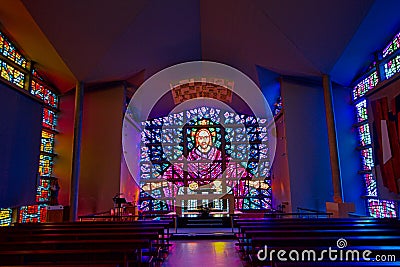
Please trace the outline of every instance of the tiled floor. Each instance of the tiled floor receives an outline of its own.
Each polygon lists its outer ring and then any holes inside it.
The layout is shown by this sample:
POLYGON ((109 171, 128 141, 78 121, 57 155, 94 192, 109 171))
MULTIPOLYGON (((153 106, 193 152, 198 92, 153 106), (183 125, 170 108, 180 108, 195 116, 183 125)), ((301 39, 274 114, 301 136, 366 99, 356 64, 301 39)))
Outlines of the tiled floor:
POLYGON ((244 267, 239 255, 235 247, 235 240, 178 240, 172 242, 172 246, 169 255, 162 265, 162 267, 244 267))

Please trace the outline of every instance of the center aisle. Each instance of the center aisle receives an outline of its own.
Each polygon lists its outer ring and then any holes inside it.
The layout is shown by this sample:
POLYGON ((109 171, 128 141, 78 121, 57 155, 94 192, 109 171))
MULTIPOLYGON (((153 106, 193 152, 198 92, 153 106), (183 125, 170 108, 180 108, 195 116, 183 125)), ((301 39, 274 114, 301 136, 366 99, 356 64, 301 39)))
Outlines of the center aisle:
POLYGON ((245 266, 240 258, 239 254, 236 249, 234 240, 178 240, 172 242, 172 246, 169 254, 166 260, 163 262, 162 267, 227 267, 225 266, 234 267, 243 267, 245 266))

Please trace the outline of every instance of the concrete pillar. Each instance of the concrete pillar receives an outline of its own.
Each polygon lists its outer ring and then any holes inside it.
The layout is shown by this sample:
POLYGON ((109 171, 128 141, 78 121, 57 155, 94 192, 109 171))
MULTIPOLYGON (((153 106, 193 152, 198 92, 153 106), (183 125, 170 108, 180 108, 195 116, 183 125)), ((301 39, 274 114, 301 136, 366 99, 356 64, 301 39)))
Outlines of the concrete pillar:
POLYGON ((81 82, 77 82, 76 86, 75 97, 75 102, 74 125, 73 145, 72 158, 72 172, 70 192, 70 215, 69 217, 70 221, 77 221, 78 217, 77 215, 78 211, 79 182, 80 170, 81 141, 82 135, 82 126, 83 108, 84 88, 84 84, 81 82))

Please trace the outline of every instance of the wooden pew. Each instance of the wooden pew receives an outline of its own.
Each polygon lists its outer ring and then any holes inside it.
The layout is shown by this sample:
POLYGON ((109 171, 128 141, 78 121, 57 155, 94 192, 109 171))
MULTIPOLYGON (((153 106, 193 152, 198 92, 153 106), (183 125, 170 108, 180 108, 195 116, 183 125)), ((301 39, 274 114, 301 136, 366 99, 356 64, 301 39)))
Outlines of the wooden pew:
MULTIPOLYGON (((42 248, 42 260, 45 255, 43 251, 47 250, 52 256, 60 257, 60 247, 40 247, 47 242, 53 242, 58 245, 70 242, 80 241, 87 245, 93 242, 99 242, 98 240, 109 240, 110 250, 109 254, 113 254, 114 261, 120 260, 121 253, 119 253, 113 242, 120 242, 127 239, 132 241, 145 239, 148 245, 141 248, 140 252, 142 257, 143 251, 147 251, 150 256, 154 256, 152 252, 154 248, 161 248, 165 239, 163 238, 166 225, 164 221, 163 225, 159 223, 151 224, 156 226, 149 227, 144 224, 138 225, 106 224, 92 225, 86 224, 81 226, 74 223, 71 223, 60 226, 55 224, 38 224, 20 225, 17 227, 8 227, 0 230, 0 236, 2 241, 0 245, 6 253, 14 255, 14 257, 23 258, 25 252, 34 257, 35 253, 34 251, 42 248), (10 250, 12 244, 18 244, 19 247, 10 250), (24 245, 25 250, 21 250, 24 245), (19 251, 19 254, 14 251, 19 251)), ((68 247, 69 254, 83 254, 87 257, 95 257, 97 250, 101 249, 97 244, 95 247, 84 247, 84 251, 78 252, 83 247, 68 247)), ((125 255, 129 249, 125 250, 125 255)), ((102 251, 97 252, 102 254, 102 251)))
POLYGON ((1 266, 6 265, 10 266, 15 265, 38 265, 42 266, 47 265, 68 264, 73 265, 87 263, 97 263, 101 264, 108 263, 121 264, 126 267, 131 263, 135 264, 136 266, 145 265, 143 261, 142 249, 147 248, 151 246, 151 241, 144 239, 119 239, 121 240, 108 239, 104 240, 100 239, 94 240, 48 240, 18 241, 8 242, 0 244, 0 262, 1 266))

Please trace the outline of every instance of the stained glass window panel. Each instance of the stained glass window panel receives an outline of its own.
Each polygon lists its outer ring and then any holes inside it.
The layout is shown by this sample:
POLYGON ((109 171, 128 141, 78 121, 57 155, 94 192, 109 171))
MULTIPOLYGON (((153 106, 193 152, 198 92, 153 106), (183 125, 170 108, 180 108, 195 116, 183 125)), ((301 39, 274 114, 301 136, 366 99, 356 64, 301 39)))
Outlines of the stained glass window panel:
POLYGON ((42 176, 51 176, 52 172, 53 164, 53 157, 48 155, 40 155, 39 166, 39 175, 42 176))
POLYGON ((378 75, 376 71, 374 71, 374 72, 364 79, 358 84, 357 84, 353 90, 353 100, 355 100, 366 94, 367 92, 376 86, 379 80, 378 79, 378 75))
POLYGON ((57 108, 58 106, 58 96, 48 88, 45 86, 35 81, 32 81, 31 86, 31 94, 35 96, 40 99, 42 99, 44 103, 54 108, 57 108))
POLYGON ((377 193, 376 180, 372 173, 368 173, 364 174, 364 179, 366 187, 367 195, 368 196, 377 196, 377 193))
POLYGON ((24 206, 20 207, 19 214, 19 223, 27 223, 31 222, 33 223, 46 222, 47 212, 47 206, 45 205, 33 205, 29 206, 24 206))
POLYGON ((56 113, 50 109, 44 108, 43 111, 43 124, 42 122, 43 127, 53 130, 57 129, 56 128, 56 113))
MULTIPOLYGON (((196 191, 205 185, 208 189, 207 194, 217 193, 222 194, 233 191, 236 198, 248 197, 247 206, 258 209, 270 207, 271 194, 269 185, 263 187, 258 184, 258 188, 253 188, 254 197, 248 195, 250 191, 247 181, 254 176, 265 175, 260 180, 265 180, 268 173, 268 161, 267 130, 265 126, 260 126, 260 122, 266 123, 266 119, 260 120, 253 116, 236 114, 231 112, 221 112, 221 110, 209 107, 200 107, 176 114, 171 114, 162 118, 157 118, 142 122, 143 128, 141 140, 141 167, 140 178, 147 183, 141 183, 141 188, 149 193, 140 197, 142 207, 149 210, 171 208, 175 203, 171 200, 177 195, 187 195, 200 194, 196 191), (196 146, 196 134, 200 129, 206 129, 210 134, 213 146, 226 155, 227 159, 216 159, 211 163, 207 163, 208 159, 200 159, 187 157, 196 146), (158 181, 168 181, 168 186, 164 185, 160 189, 158 181), (163 205, 153 200, 163 200, 168 205, 163 205), (221 172, 223 165, 226 170, 221 172), (197 186, 193 185, 193 181, 196 181, 197 186), (221 126, 220 122, 226 123, 221 126), (244 180, 239 182, 240 177, 244 180), (201 176, 197 174, 202 171, 201 176)), ((182 202, 190 203, 190 198, 182 202)))
POLYGON ((41 150, 42 152, 53 153, 54 141, 54 135, 55 134, 44 131, 42 131, 41 146, 41 150))
POLYGON ((368 118, 367 108, 366 104, 366 100, 365 99, 360 102, 356 104, 357 122, 362 122, 367 120, 368 118))
POLYGON ((385 49, 383 51, 383 57, 385 57, 392 54, 397 50, 400 48, 400 33, 398 33, 385 49))
POLYGON ((36 202, 46 202, 50 201, 50 190, 51 180, 49 179, 42 178, 41 177, 39 186, 37 188, 36 198, 36 202))
POLYGON ((10 208, 0 208, 0 227, 5 226, 10 226, 12 222, 12 209, 10 208))
POLYGON ((365 148, 367 149, 362 149, 361 152, 362 160, 363 170, 372 170, 372 169, 374 166, 372 150, 372 148, 365 148))
POLYGON ((372 145, 371 144, 371 135, 370 133, 369 124, 366 123, 358 127, 359 138, 360 142, 360 146, 372 145))
POLYGON ((0 52, 6 57, 10 60, 23 67, 24 68, 26 68, 27 64, 27 60, 20 54, 6 37, 0 32, 0 45, 1 49, 0 52))
POLYGON ((371 216, 375 218, 393 218, 397 217, 397 208, 398 210, 397 204, 393 201, 382 200, 376 199, 368 199, 368 205, 369 211, 371 216))
POLYGON ((2 62, 1 73, 1 77, 3 78, 11 83, 13 82, 14 74, 14 68, 10 66, 4 62, 2 62))
POLYGON ((389 61, 385 64, 384 65, 384 70, 386 78, 387 79, 388 79, 400 71, 400 55, 397 55, 397 56, 389 61))
POLYGON ((16 69, 14 71, 13 83, 17 85, 18 87, 23 88, 24 86, 25 75, 21 72, 16 69))

